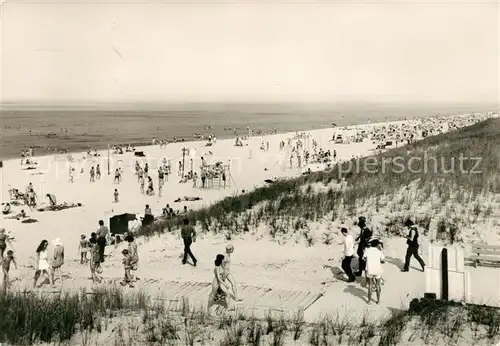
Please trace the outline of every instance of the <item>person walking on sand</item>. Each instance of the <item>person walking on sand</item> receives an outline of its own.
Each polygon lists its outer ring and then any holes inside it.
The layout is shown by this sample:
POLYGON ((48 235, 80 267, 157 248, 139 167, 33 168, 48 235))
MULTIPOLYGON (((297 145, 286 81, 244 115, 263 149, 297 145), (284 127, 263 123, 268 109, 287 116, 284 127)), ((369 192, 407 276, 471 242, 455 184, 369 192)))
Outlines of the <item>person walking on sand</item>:
POLYGON ((243 300, 239 298, 237 292, 237 285, 235 280, 231 272, 231 255, 234 251, 234 247, 231 243, 226 246, 226 252, 224 262, 224 274, 231 287, 233 295, 237 301, 243 300))
POLYGON ((96 177, 98 180, 101 179, 101 173, 100 166, 98 163, 96 166, 96 177))
POLYGON ((12 263, 14 264, 16 271, 17 269, 17 264, 14 257, 14 253, 12 250, 8 250, 10 251, 7 251, 6 257, 0 259, 0 263, 2 267, 3 275, 3 288, 5 292, 10 286, 10 276, 9 278, 10 264, 12 263))
POLYGON ((425 269, 425 263, 418 253, 419 249, 419 241, 418 243, 419 234, 418 230, 411 220, 408 220, 407 225, 409 229, 409 233, 407 237, 406 236, 407 241, 406 242, 408 246, 407 249, 405 259, 404 267, 402 268, 402 272, 408 272, 410 264, 411 259, 412 255, 419 263, 423 272, 425 269))
POLYGON ((48 248, 49 242, 46 240, 42 240, 38 247, 37 246, 36 254, 35 273, 33 281, 33 288, 35 288, 38 280, 41 274, 46 275, 49 279, 50 284, 53 286, 52 276, 49 272, 50 267, 47 259, 48 257, 48 248))
POLYGON ((233 309, 232 300, 237 300, 231 290, 224 274, 224 263, 225 258, 223 254, 218 254, 214 262, 215 266, 213 271, 214 275, 214 278, 212 282, 212 289, 209 295, 207 309, 210 314, 210 307, 221 299, 225 301, 227 309, 229 310, 233 309))
POLYGON ((358 243, 357 253, 359 262, 358 270, 355 274, 355 276, 361 276, 363 271, 365 270, 366 264, 363 258, 364 251, 368 245, 368 240, 372 237, 372 233, 370 229, 366 225, 366 218, 362 216, 358 218, 358 222, 357 224, 360 229, 360 233, 356 240, 358 243))
POLYGON ((344 237, 344 255, 341 266, 348 278, 348 282, 355 282, 356 280, 352 270, 351 263, 352 259, 354 255, 354 240, 352 236, 348 232, 347 228, 341 228, 341 233, 344 237))
POLYGON ((191 244, 196 241, 196 233, 193 227, 189 224, 189 220, 185 218, 183 221, 184 225, 181 230, 181 236, 183 240, 184 246, 184 253, 183 257, 182 264, 186 264, 188 254, 191 259, 193 263, 194 267, 195 266, 197 265, 197 261, 190 248, 191 244))
POLYGON ((119 201, 119 194, 118 189, 114 189, 114 203, 118 203, 119 201))
POLYGON ((368 281, 368 304, 372 303, 371 302, 372 292, 373 287, 375 287, 377 299, 376 303, 379 304, 380 302, 381 288, 381 282, 383 271, 382 265, 385 261, 385 257, 379 247, 378 241, 374 240, 366 249, 364 253, 363 258, 366 262, 366 273, 368 281))
POLYGON ((59 281, 62 286, 63 280, 62 275, 61 268, 64 263, 64 248, 60 238, 56 238, 53 243, 55 247, 54 252, 53 250, 52 267, 51 273, 52 277, 52 281, 54 284, 54 275, 57 273, 59 280, 59 281))
POLYGON ((107 242, 107 236, 108 238, 110 232, 109 230, 104 224, 103 220, 99 220, 99 228, 96 232, 97 236, 97 244, 99 245, 99 249, 100 263, 104 262, 104 255, 105 249, 107 242))
POLYGON ((8 235, 5 232, 5 228, 0 228, 0 261, 3 259, 5 250, 6 250, 7 246, 8 243, 11 248, 12 246, 12 244, 10 243, 8 235))

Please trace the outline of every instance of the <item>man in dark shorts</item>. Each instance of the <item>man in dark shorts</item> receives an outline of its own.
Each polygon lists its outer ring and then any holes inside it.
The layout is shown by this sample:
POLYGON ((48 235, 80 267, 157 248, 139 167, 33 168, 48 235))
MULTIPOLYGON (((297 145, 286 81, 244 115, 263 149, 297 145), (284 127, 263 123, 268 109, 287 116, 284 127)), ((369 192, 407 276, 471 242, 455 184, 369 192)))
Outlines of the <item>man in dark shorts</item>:
POLYGON ((193 265, 196 266, 197 262, 197 261, 195 257, 192 253, 190 247, 193 241, 195 241, 196 235, 196 233, 194 229, 190 224, 189 226, 189 221, 188 219, 184 219, 184 225, 181 230, 181 235, 183 239, 184 245, 184 254, 182 264, 186 264, 188 254, 193 262, 193 265))
POLYGON ((100 227, 99 228, 96 232, 97 236, 97 243, 99 246, 99 255, 101 263, 104 262, 104 252, 106 244, 106 239, 110 231, 109 230, 104 224, 103 220, 100 220, 99 223, 100 227))

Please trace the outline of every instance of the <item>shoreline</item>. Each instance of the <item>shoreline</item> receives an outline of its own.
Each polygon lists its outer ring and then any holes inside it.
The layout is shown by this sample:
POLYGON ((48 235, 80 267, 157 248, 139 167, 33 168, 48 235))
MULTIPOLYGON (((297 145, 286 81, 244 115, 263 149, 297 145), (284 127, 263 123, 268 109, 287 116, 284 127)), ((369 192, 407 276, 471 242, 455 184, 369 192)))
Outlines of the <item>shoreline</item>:
MULTIPOLYGON (((380 126, 392 124, 396 124, 408 121, 417 121, 425 118, 440 117, 465 116, 468 114, 453 114, 451 115, 440 115, 421 117, 409 118, 411 119, 404 118, 396 120, 365 123, 352 123, 345 125, 333 127, 316 128, 302 129, 291 131, 286 130, 262 134, 254 134, 249 137, 246 133, 236 134, 229 134, 218 137, 216 136, 217 141, 224 140, 234 140, 238 137, 246 137, 247 140, 251 139, 264 138, 276 136, 293 135, 297 133, 318 131, 337 130, 341 131, 347 128, 363 128, 371 126, 380 126)), ((65 153, 56 152, 48 153, 46 151, 40 155, 35 155, 32 159, 38 160, 56 156, 79 155, 87 155, 87 152, 82 149, 76 149, 74 150, 69 150, 65 153)), ((129 144, 135 147, 136 151, 141 151, 160 145, 158 144, 152 144, 151 141, 145 141, 126 143, 109 143, 110 149, 112 151, 112 145, 118 145, 124 148, 129 144)), ((186 146, 196 144, 202 142, 208 142, 208 139, 195 139, 191 138, 190 140, 178 140, 174 142, 168 142, 167 147, 175 145, 186 146)), ((0 160, 5 164, 16 160, 20 160, 20 154, 16 157, 10 156, 0 158, 0 160)), ((107 148, 90 148, 90 150, 95 150, 99 153, 101 158, 107 155, 107 148)), ((35 152, 45 147, 39 146, 35 146, 35 152)), ((114 154, 111 152, 111 157, 114 154)))
MULTIPOLYGON (((12 136, 7 134, 8 132, 4 130, 3 141, 6 148, 9 142, 18 143, 22 143, 23 139, 18 137, 26 137, 24 142, 26 146, 25 150, 31 146, 35 148, 35 152, 42 153, 38 157, 49 155, 58 155, 62 153, 55 151, 49 151, 45 148, 53 148, 64 149, 64 142, 66 141, 77 146, 68 145, 67 154, 76 154, 95 149, 99 151, 106 150, 107 144, 102 143, 102 138, 106 137, 105 133, 100 134, 92 133, 92 129, 89 133, 72 133, 70 137, 67 133, 58 134, 50 139, 49 133, 57 133, 51 128, 46 128, 46 133, 21 134, 12 136), (97 135, 99 137, 95 139, 96 145, 92 147, 89 144, 91 139, 97 135), (33 141, 45 144, 29 143, 33 141), (9 137, 15 137, 13 140, 9 137)), ((450 116, 458 116, 461 114, 469 114, 472 112, 449 112, 444 115, 439 113, 431 115, 426 115, 410 117, 401 115, 395 116, 375 117, 374 122, 363 118, 358 121, 346 120, 342 114, 333 114, 328 124, 322 124, 314 122, 308 126, 300 126, 296 129, 292 127, 296 123, 283 121, 275 125, 265 133, 255 134, 251 137, 266 136, 276 134, 283 134, 291 132, 300 132, 339 128, 357 126, 369 124, 388 123, 400 121, 406 121, 417 120, 431 117, 450 116), (333 124, 339 124, 338 126, 332 127, 333 124)), ((129 144, 139 147, 144 147, 151 146, 151 140, 154 136, 161 140, 166 139, 170 140, 169 144, 176 143, 201 142, 202 140, 194 138, 194 134, 202 134, 206 135, 212 133, 219 139, 230 139, 239 136, 247 136, 248 132, 243 129, 247 126, 242 126, 237 122, 232 126, 224 126, 224 131, 221 124, 215 125, 209 131, 205 128, 211 125, 198 125, 201 129, 195 132, 188 134, 181 130, 181 135, 174 136, 169 134, 163 136, 159 135, 157 131, 151 130, 151 135, 148 140, 146 138, 118 141, 113 143, 109 142, 110 145, 121 145, 126 146, 129 144), (171 141, 175 136, 178 140, 175 142, 171 141), (232 131, 237 131, 237 133, 232 133, 232 131)), ((0 155, 0 160, 4 161, 19 158, 21 149, 15 153, 9 149, 5 154, 0 155)), ((254 126, 248 126, 256 131, 262 130, 263 124, 254 126)), ((228 121, 228 125, 233 124, 228 121)), ((248 123, 252 125, 252 121, 248 123)), ((112 133, 107 135, 112 136, 112 133)))

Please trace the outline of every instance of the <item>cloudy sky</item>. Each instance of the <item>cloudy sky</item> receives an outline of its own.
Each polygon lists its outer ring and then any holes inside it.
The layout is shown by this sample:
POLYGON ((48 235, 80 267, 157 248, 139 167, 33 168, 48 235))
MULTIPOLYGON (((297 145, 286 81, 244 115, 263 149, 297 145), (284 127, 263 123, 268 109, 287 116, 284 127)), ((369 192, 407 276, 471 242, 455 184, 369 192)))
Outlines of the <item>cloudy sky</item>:
POLYGON ((2 43, 1 65, 3 101, 100 102, 120 101, 167 102, 273 102, 310 101, 333 102, 354 100, 388 102, 499 102, 499 6, 497 2, 374 2, 370 3, 322 2, 281 2, 137 3, 39 3, 6 0, 2 7, 1 35, 2 43))

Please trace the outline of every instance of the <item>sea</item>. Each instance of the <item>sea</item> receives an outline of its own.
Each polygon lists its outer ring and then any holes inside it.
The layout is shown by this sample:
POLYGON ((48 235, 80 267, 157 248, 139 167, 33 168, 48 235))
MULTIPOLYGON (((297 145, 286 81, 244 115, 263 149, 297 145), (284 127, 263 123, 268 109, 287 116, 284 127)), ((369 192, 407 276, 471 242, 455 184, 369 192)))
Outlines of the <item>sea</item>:
POLYGON ((492 105, 454 106, 433 106, 390 104, 301 104, 209 103, 201 104, 134 105, 62 106, 6 104, 0 105, 0 160, 19 157, 22 150, 33 146, 37 156, 56 152, 64 149, 68 152, 86 151, 90 149, 100 150, 114 144, 149 145, 153 137, 172 141, 173 139, 189 141, 194 139, 194 134, 212 134, 220 139, 248 134, 247 126, 255 133, 267 134, 275 131, 280 132, 319 129, 340 126, 401 120, 440 115, 465 114, 473 112, 497 111, 492 105))

